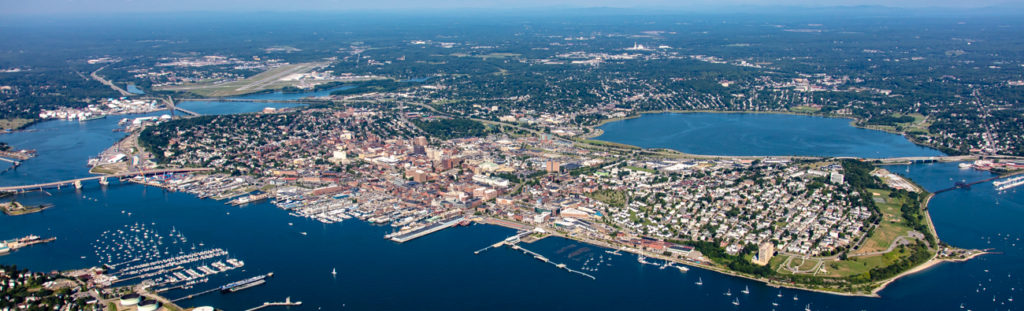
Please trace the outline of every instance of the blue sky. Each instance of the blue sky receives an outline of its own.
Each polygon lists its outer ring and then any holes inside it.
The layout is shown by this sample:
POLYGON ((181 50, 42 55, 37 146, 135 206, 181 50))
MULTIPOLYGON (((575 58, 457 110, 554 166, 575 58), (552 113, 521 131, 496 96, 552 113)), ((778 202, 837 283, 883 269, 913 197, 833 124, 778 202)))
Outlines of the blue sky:
POLYGON ((982 7, 1004 5, 1019 5, 1023 0, 773 0, 766 1, 746 0, 516 0, 510 1, 486 0, 273 0, 0 0, 0 8, 8 14, 64 14, 106 12, 175 12, 202 11, 315 11, 440 9, 458 9, 462 8, 487 9, 610 7, 633 8, 667 8, 691 10, 727 10, 732 7, 767 6, 841 6, 874 5, 904 7, 982 7))

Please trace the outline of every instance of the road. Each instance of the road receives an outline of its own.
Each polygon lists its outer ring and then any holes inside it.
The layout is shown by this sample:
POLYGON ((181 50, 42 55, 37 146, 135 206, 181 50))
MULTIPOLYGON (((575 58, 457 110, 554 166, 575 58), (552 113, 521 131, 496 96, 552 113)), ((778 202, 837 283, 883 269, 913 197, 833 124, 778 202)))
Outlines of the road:
POLYGON ((106 68, 108 66, 104 66, 91 73, 91 77, 97 81, 106 85, 118 92, 123 96, 130 96, 134 94, 128 92, 120 87, 98 75, 98 72, 106 68))
POLYGON ((179 168, 177 169, 160 169, 112 174, 80 178, 46 183, 16 186, 10 186, 0 187, 0 192, 13 192, 27 190, 40 189, 50 187, 58 187, 61 185, 66 185, 89 180, 98 180, 102 178, 116 178, 147 175, 155 175, 169 173, 181 173, 188 172, 211 171, 211 168, 179 168))
POLYGON ((886 250, 873 252, 850 254, 847 256, 852 257, 861 257, 878 255, 885 254, 891 252, 901 245, 908 245, 912 244, 912 240, 922 239, 923 241, 924 237, 921 233, 914 231, 910 231, 907 235, 899 236, 893 240, 893 241, 886 250))

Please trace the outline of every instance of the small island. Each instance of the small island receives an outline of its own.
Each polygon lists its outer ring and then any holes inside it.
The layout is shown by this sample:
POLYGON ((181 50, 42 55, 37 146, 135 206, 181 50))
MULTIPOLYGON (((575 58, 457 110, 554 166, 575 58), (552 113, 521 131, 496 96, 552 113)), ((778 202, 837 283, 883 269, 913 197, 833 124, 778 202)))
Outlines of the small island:
POLYGON ((52 205, 40 204, 42 205, 25 205, 19 202, 12 201, 10 202, 6 202, 0 203, 0 208, 6 215, 13 216, 22 215, 40 212, 44 210, 52 207, 52 205))

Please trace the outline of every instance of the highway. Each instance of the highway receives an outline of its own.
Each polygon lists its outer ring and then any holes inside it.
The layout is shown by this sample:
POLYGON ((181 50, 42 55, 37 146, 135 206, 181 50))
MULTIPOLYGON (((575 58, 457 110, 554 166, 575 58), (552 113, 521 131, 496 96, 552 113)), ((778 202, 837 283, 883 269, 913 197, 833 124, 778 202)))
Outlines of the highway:
POLYGON ((326 101, 321 99, 291 99, 287 100, 267 99, 256 99, 234 98, 182 98, 178 101, 196 101, 219 102, 243 102, 266 103, 322 103, 326 101))
POLYGON ((118 178, 140 176, 156 175, 170 173, 183 173, 190 172, 211 171, 211 168, 178 168, 174 169, 165 169, 147 170, 114 174, 111 174, 74 179, 45 183, 15 186, 8 186, 0 187, 0 192, 15 192, 39 189, 51 188, 64 186, 91 180, 99 180, 109 178, 118 178))
POLYGON ((173 99, 169 95, 167 98, 163 100, 165 104, 171 112, 172 113, 172 115, 175 110, 180 111, 189 115, 194 116, 198 116, 201 114, 176 106, 176 105, 173 99))
POLYGON ((118 92, 123 96, 130 96, 135 94, 128 92, 122 88, 107 80, 98 75, 98 72, 106 68, 106 66, 104 66, 91 73, 91 77, 97 81, 102 83, 108 86, 114 90, 118 92))

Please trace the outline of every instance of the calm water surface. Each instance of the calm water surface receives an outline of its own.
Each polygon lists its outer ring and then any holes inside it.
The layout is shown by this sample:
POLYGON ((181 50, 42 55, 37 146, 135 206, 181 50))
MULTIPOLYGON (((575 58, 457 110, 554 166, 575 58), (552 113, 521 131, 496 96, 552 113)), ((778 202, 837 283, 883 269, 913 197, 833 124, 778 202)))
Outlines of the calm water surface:
POLYGON ((637 118, 611 122, 600 127, 605 133, 595 139, 650 148, 666 148, 692 154, 715 155, 794 155, 817 156, 848 156, 870 158, 911 156, 940 156, 944 154, 935 150, 915 145, 899 135, 849 126, 849 120, 795 115, 774 114, 718 113, 661 113, 643 115, 637 118))

